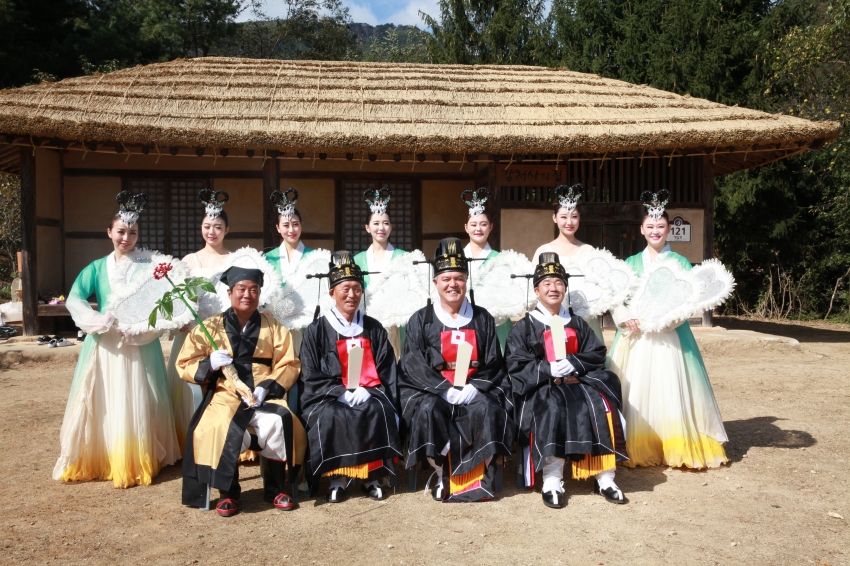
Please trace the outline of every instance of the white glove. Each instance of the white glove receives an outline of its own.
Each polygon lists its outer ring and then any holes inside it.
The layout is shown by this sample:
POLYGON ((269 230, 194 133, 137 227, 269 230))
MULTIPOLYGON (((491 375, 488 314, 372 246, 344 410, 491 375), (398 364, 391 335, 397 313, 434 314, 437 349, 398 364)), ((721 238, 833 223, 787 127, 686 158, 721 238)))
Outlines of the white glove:
POLYGON ((568 359, 564 359, 554 362, 550 362, 550 372, 553 377, 562 377, 571 373, 574 371, 574 367, 568 359))
POLYGON ((262 406, 264 400, 268 393, 268 390, 262 387, 257 386, 253 392, 255 400, 257 401, 257 407, 262 406))
POLYGON ((220 368, 230 364, 234 361, 227 350, 215 350, 210 356, 210 361, 211 367, 213 371, 220 369, 220 368))
POLYGON ((353 406, 358 405, 366 401, 371 398, 371 394, 367 388, 362 387, 358 387, 352 392, 352 396, 349 405, 353 407, 353 406))
POLYGON ((461 393, 461 390, 456 389, 452 386, 450 389, 442 391, 440 395, 445 400, 449 403, 454 405, 458 403, 458 399, 461 393))
POLYGON ((348 405, 351 406, 351 400, 353 396, 352 390, 351 392, 347 390, 337 398, 337 401, 348 405))
POLYGON ((477 388, 471 384, 467 383, 462 390, 459 391, 457 401, 455 404, 461 405, 465 405, 469 403, 477 396, 478 392, 477 388))

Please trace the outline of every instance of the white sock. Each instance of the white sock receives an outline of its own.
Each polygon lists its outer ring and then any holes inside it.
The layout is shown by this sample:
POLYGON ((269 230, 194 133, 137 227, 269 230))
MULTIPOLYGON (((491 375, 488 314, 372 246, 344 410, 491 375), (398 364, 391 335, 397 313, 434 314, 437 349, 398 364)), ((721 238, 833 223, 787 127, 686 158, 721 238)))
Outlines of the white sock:
POLYGON ((368 488, 372 487, 372 486, 376 487, 380 487, 380 485, 378 481, 377 480, 373 480, 363 485, 365 485, 368 488))
POLYGON ((331 479, 330 484, 330 489, 338 488, 342 488, 344 489, 347 485, 347 478, 343 476, 338 476, 331 479))
POLYGON ((612 488, 616 490, 620 490, 614 481, 616 469, 611 470, 603 471, 596 475, 595 478, 599 485, 601 489, 605 489, 612 488))
POLYGON ((559 493, 564 493, 563 482, 563 478, 565 459, 549 456, 543 459, 542 471, 543 483, 542 491, 545 492, 555 491, 559 493))

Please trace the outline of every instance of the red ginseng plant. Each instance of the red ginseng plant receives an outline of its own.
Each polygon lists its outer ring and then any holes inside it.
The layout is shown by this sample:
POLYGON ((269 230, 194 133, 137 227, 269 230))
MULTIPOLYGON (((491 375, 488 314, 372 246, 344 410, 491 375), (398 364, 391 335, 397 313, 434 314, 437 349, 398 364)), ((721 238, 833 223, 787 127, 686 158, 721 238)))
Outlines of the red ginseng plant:
MULTIPOLYGON (((200 290, 215 294, 216 290, 209 278, 195 277, 186 278, 183 283, 176 284, 169 278, 168 274, 174 267, 169 263, 159 263, 154 270, 154 276, 156 280, 166 279, 172 286, 172 290, 166 292, 161 299, 156 302, 156 306, 149 316, 149 326, 154 327, 159 316, 167 320, 171 320, 173 316, 173 306, 175 297, 182 301, 202 330, 214 351, 220 349, 216 344, 205 325, 188 301, 197 302, 200 290)), ((242 397, 249 406, 256 406, 256 401, 251 390, 238 376, 237 370, 231 363, 222 368, 224 375, 231 384, 236 393, 242 397)))

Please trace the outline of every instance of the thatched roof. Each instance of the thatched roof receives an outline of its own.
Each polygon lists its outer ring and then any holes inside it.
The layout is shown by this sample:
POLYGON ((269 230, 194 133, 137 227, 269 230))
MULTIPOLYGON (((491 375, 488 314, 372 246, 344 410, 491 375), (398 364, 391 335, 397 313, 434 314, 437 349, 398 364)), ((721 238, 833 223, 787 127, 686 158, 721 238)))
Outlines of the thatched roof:
POLYGON ((779 156, 836 138, 840 126, 834 122, 817 122, 724 105, 643 86, 560 69, 518 66, 475 66, 202 58, 129 68, 111 73, 0 91, 0 134, 7 134, 7 142, 21 136, 84 142, 263 150, 354 153, 559 154, 695 149, 708 152, 721 148, 751 151, 782 150, 779 156))

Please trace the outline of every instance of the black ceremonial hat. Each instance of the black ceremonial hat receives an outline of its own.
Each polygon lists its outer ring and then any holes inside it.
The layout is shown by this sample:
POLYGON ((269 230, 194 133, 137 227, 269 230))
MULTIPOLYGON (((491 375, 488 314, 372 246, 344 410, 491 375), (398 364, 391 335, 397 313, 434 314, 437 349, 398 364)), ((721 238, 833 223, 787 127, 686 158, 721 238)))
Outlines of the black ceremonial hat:
POLYGON ((336 285, 345 281, 358 281, 364 287, 364 277, 361 269, 354 261, 350 251, 341 250, 333 253, 329 273, 330 289, 336 285))
POLYGON ((252 281, 256 283, 262 288, 264 277, 262 270, 251 268, 245 268, 237 266, 232 266, 225 271, 220 277, 220 281, 226 285, 231 289, 240 281, 252 281))
POLYGON ((548 277, 558 277, 566 283, 567 279, 566 272, 560 261, 558 254, 553 252, 544 252, 539 255, 539 262, 535 269, 533 281, 535 289, 541 281, 548 277))
POLYGON ((434 266, 434 275, 449 271, 458 271, 468 274, 468 261, 463 252, 461 241, 457 238, 451 237, 442 239, 435 251, 434 266))

